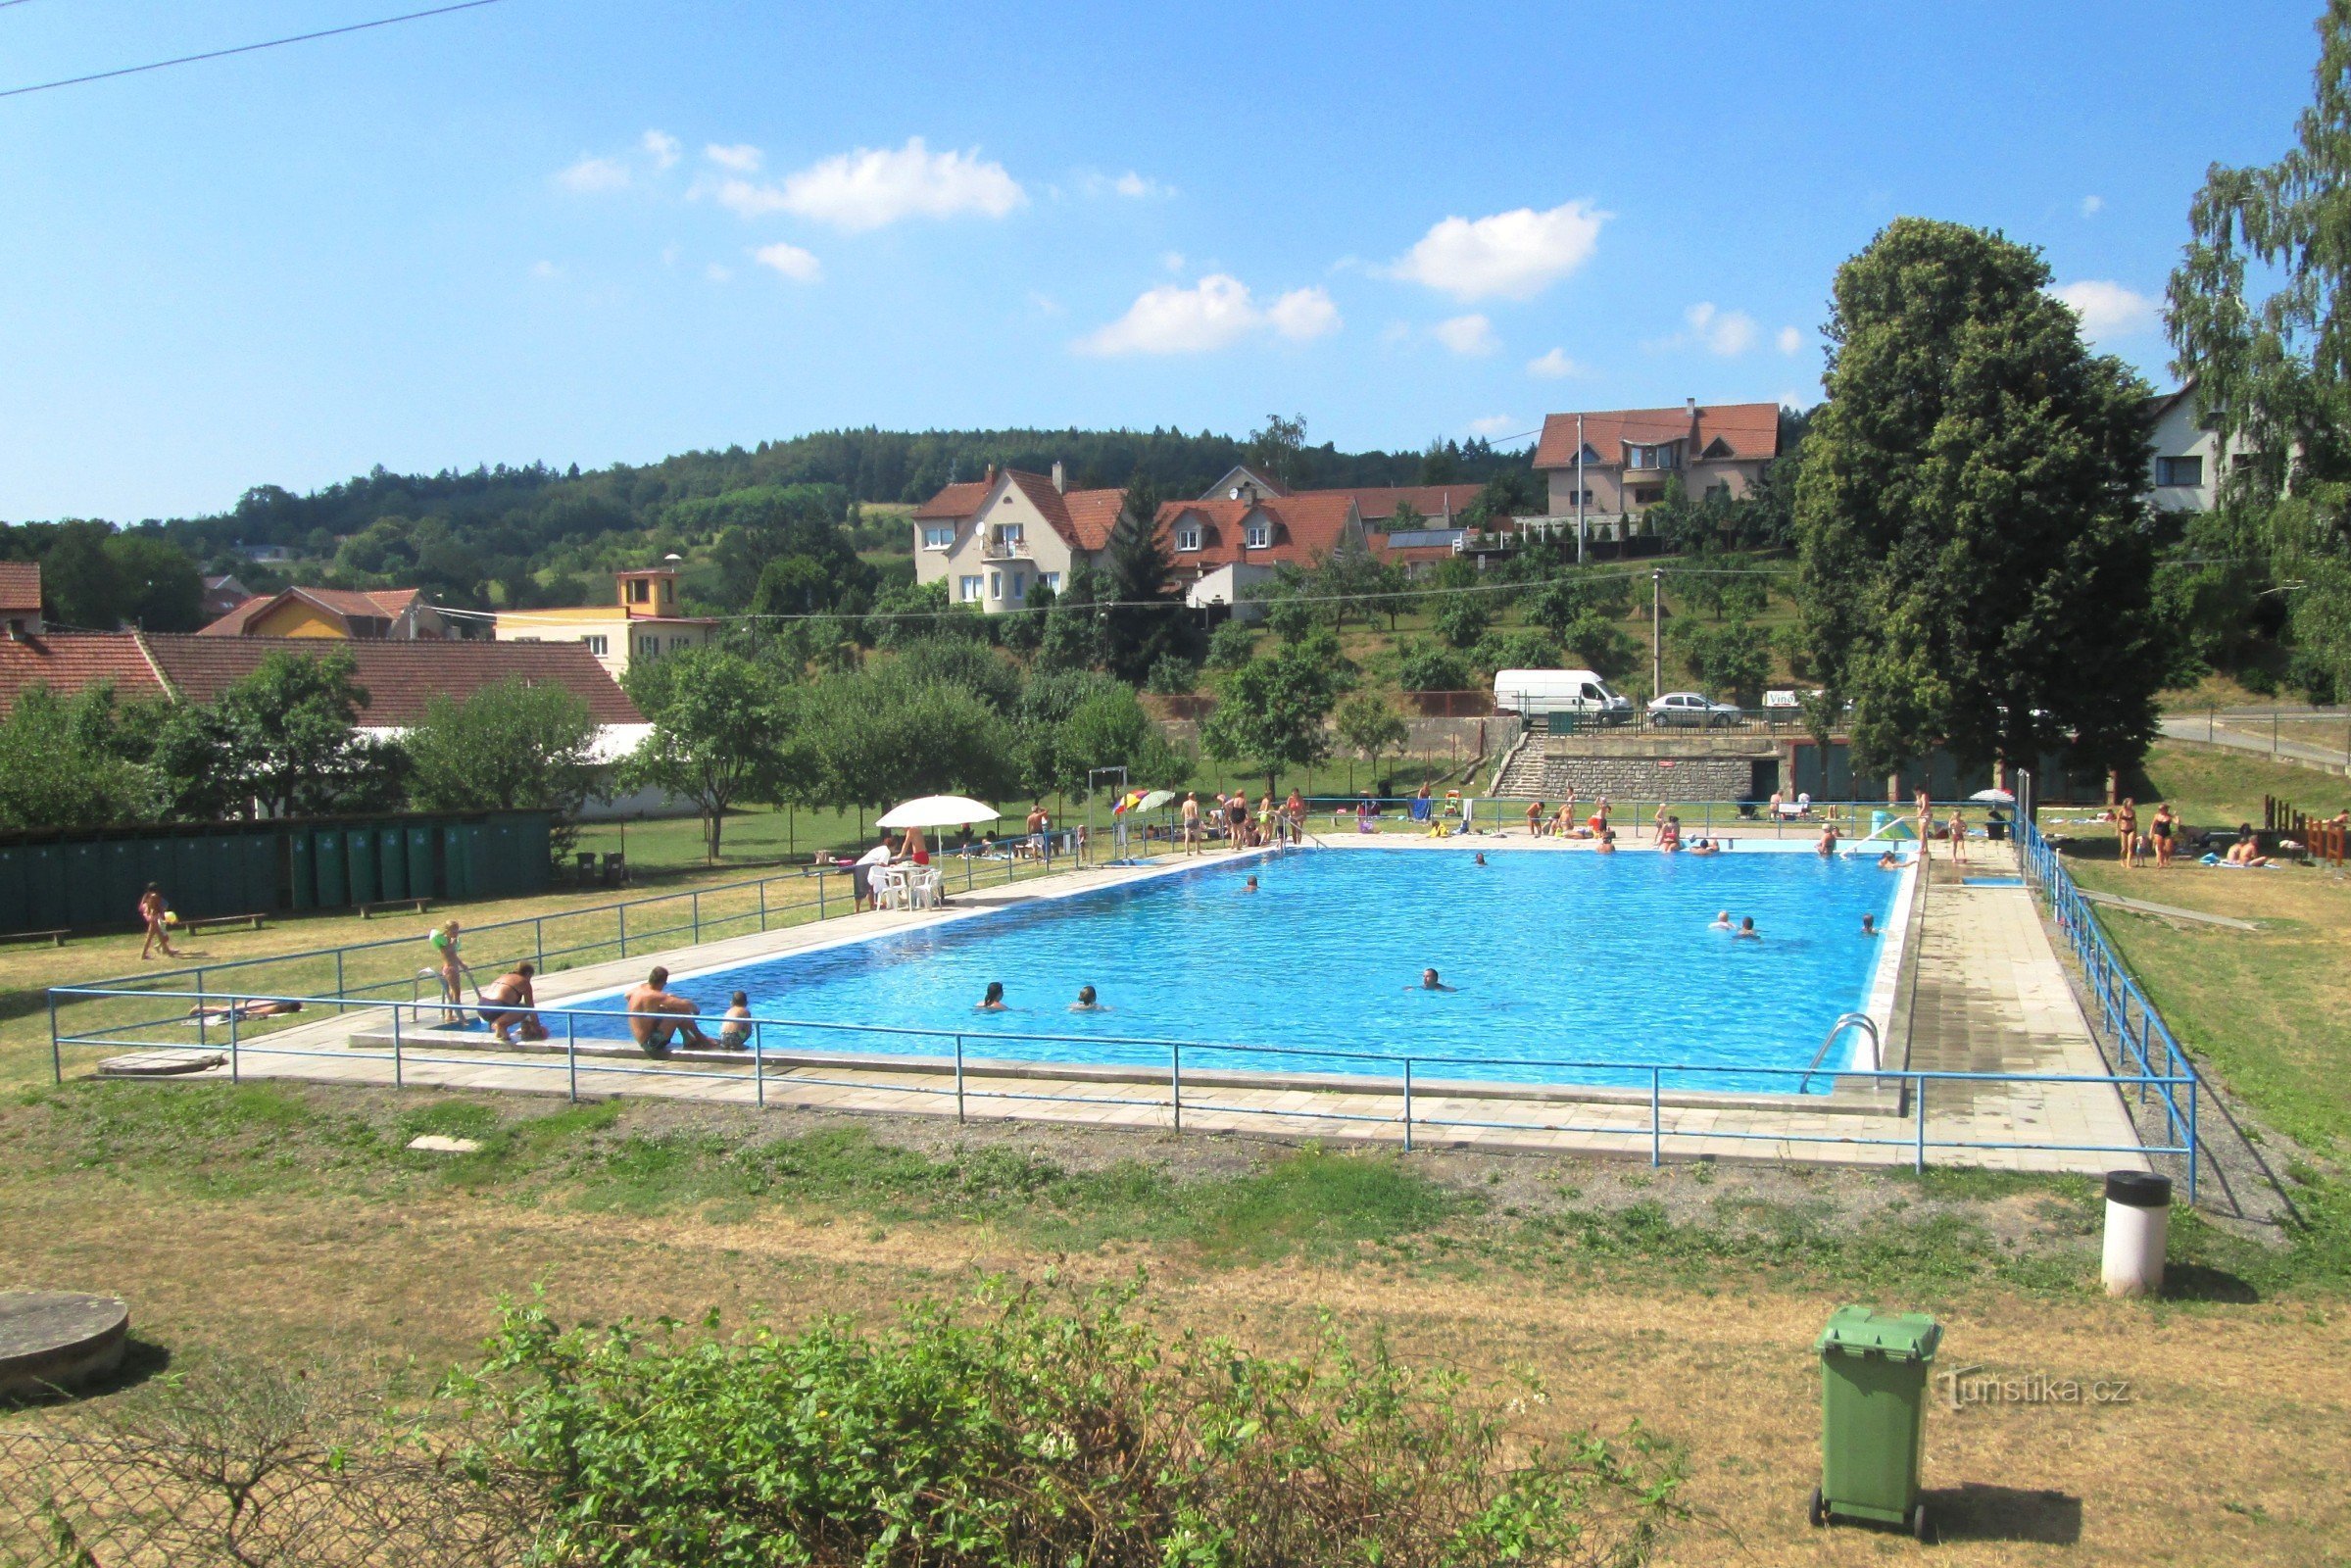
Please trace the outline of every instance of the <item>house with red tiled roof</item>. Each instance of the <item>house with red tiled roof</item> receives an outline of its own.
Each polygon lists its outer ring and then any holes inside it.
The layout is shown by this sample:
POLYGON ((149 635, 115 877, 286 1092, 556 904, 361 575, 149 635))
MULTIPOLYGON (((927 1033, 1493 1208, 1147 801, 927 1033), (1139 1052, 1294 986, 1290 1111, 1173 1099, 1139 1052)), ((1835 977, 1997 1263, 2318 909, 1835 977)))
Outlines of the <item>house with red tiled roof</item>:
POLYGON ((1271 578, 1283 564, 1309 569, 1348 539, 1363 540, 1362 516, 1350 493, 1344 492, 1304 492, 1287 496, 1261 495, 1162 504, 1158 521, 1162 541, 1174 563, 1174 584, 1193 608, 1245 606, 1250 589, 1271 578))
POLYGON ((11 638, 39 633, 43 627, 41 571, 37 562, 0 562, 0 630, 11 638))
POLYGON ((1664 499, 1669 483, 1678 478, 1692 500, 1716 492, 1737 500, 1748 494, 1780 452, 1778 404, 1764 403, 1707 406, 1690 398, 1683 407, 1555 414, 1546 416, 1532 466, 1548 479, 1547 513, 1556 519, 1584 515, 1598 537, 1617 537, 1627 520, 1664 499))
POLYGON ((1035 585, 1058 590, 1077 565, 1095 564, 1108 543, 1125 499, 1122 488, 1069 489, 1062 466, 1056 463, 1051 475, 991 467, 982 480, 949 485, 918 507, 914 514, 916 582, 945 582, 950 601, 995 614, 1022 609, 1035 585))
POLYGON ((417 589, 395 589, 359 591, 296 585, 275 594, 251 596, 202 628, 196 635, 212 637, 324 638, 347 640, 410 640, 463 636, 417 589))

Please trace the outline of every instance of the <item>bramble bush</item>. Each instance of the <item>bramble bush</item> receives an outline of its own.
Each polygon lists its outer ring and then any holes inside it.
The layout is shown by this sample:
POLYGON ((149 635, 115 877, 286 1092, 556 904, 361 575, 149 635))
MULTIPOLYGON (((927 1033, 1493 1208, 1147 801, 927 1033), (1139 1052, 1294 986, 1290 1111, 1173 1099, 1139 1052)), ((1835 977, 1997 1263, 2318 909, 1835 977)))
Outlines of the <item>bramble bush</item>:
POLYGON ((1129 1315, 1133 1289, 1085 1296, 989 1286, 954 1306, 914 1305, 886 1333, 827 1319, 794 1335, 759 1327, 731 1339, 684 1334, 678 1324, 562 1329, 538 1306, 508 1306, 487 1362, 449 1390, 496 1434, 471 1458, 478 1480, 532 1497, 542 1560, 612 1568, 847 1564, 990 1568, 1199 1568, 1636 1564, 1679 1507, 1675 1456, 1636 1428, 1620 1446, 1584 1433, 1537 1443, 1470 1403, 1458 1378, 1406 1368, 1377 1339, 1358 1348, 1326 1323, 1317 1351, 1302 1360, 1259 1356, 1225 1339, 1164 1335, 1129 1315))

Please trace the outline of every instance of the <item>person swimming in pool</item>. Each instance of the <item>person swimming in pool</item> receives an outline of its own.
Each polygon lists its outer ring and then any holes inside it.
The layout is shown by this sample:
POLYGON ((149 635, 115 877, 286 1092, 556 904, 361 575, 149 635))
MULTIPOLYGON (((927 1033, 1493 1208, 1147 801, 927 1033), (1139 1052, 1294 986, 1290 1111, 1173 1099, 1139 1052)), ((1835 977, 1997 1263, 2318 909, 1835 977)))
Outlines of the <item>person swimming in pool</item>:
POLYGON ((1008 1005, 1004 1001, 1004 987, 1001 981, 990 981, 987 986, 982 1002, 976 1005, 975 1010, 996 1011, 1009 1010, 1008 1005))
POLYGON ((1876 863, 1879 870, 1894 870, 1900 868, 1901 862, 1899 856, 1890 849, 1883 853, 1876 863))
POLYGON ((1424 970, 1418 986, 1412 989, 1434 992, 1452 993, 1457 989, 1442 983, 1438 970, 1432 966, 1424 970))
POLYGON ((1760 940, 1760 932, 1756 930, 1752 916, 1741 917, 1739 929, 1734 934, 1734 939, 1760 940))
POLYGON ((1076 1001, 1068 1010, 1080 1012, 1091 1012, 1108 1010, 1099 1003, 1096 988, 1089 984, 1081 987, 1076 1001))
POLYGON ((1720 911, 1710 925, 1710 929, 1727 931, 1733 929, 1733 921, 1727 910, 1720 911))
POLYGON ((1488 862, 1484 852, 1477 852, 1474 858, 1474 864, 1477 866, 1486 866, 1488 862))
POLYGON ((1241 891, 1245 893, 1255 893, 1260 891, 1257 875, 1249 875, 1247 879, 1245 886, 1241 891))
POLYGON ((1874 937, 1881 934, 1875 924, 1874 913, 1864 912, 1861 917, 1861 929, 1860 934, 1865 937, 1874 937))

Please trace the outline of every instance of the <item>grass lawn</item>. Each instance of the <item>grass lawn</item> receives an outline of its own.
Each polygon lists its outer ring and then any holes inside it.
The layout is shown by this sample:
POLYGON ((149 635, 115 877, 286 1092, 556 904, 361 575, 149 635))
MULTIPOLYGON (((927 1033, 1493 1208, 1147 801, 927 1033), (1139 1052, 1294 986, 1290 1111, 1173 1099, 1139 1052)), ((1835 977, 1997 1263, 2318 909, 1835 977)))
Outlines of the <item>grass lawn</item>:
MULTIPOLYGON (((2328 775, 2317 769, 2277 762, 2250 753, 2159 739, 2131 788, 2145 821, 2155 803, 2167 800, 2194 825, 2232 827, 2246 819, 2260 825, 2264 796, 2287 800, 2309 814, 2328 815, 2351 806, 2351 778, 2328 775)), ((2081 814, 2058 807, 2052 815, 2081 814)))

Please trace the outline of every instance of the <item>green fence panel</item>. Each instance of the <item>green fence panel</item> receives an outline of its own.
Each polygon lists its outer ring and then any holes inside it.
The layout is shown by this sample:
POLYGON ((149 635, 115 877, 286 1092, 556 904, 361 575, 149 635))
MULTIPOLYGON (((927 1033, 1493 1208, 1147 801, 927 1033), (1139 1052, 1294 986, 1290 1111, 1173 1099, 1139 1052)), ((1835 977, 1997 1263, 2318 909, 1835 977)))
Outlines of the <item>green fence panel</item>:
POLYGON ((388 902, 406 899, 415 896, 409 893, 407 830, 399 825, 387 825, 377 829, 378 870, 378 896, 388 902))
POLYGON ((520 835, 511 821, 503 820, 485 825, 484 838, 488 847, 491 874, 483 895, 493 898, 511 898, 520 891, 521 879, 519 860, 520 835))
POLYGON ((552 843, 553 821, 549 813, 533 813, 517 819, 520 845, 519 884, 514 891, 518 894, 542 894, 552 886, 552 843))
POLYGON ((408 867, 408 897, 426 899, 433 897, 436 891, 435 870, 435 833, 429 824, 411 824, 406 830, 406 849, 408 867))
POLYGON ((0 846, 0 934, 39 928, 27 916, 24 853, 21 846, 0 846))
POLYGON ((317 907, 313 836, 309 831, 296 829, 283 834, 286 859, 289 867, 289 906, 296 910, 305 910, 317 907))
POLYGON ((136 919, 131 901, 110 900, 106 848, 103 844, 87 843, 63 845, 66 876, 65 891, 66 923, 75 927, 122 926, 136 919))
POLYGON ((94 923, 116 926, 137 921, 136 907, 148 879, 146 846, 134 840, 98 843, 96 864, 102 884, 98 897, 103 911, 94 923))
POLYGON ((272 913, 284 907, 281 873, 282 863, 282 844, 279 836, 272 834, 247 834, 236 838, 241 892, 237 909, 228 912, 272 913))
POLYGON ((471 822, 461 825, 461 836, 465 842, 465 889, 464 897, 477 899, 485 896, 483 891, 495 873, 491 860, 492 849, 491 835, 484 823, 471 822))
POLYGON ((467 866, 467 842, 462 826, 454 823, 443 823, 438 830, 440 842, 439 874, 435 889, 436 897, 452 900, 463 900, 468 896, 470 876, 467 866))
POLYGON ((68 870, 65 846, 44 844, 25 846, 24 853, 26 929, 55 929, 69 925, 71 916, 66 890, 68 870))
POLYGON ((376 832, 370 828, 354 828, 345 831, 350 893, 351 901, 356 904, 372 904, 378 900, 376 832))
POLYGON ((345 850, 345 835, 341 829, 315 829, 311 833, 318 905, 321 907, 340 907, 350 903, 350 885, 345 850))
POLYGON ((149 841, 150 860, 147 875, 161 885, 170 906, 185 918, 201 918, 225 911, 224 895, 234 892, 234 883, 224 884, 220 874, 220 836, 187 835, 149 841))

